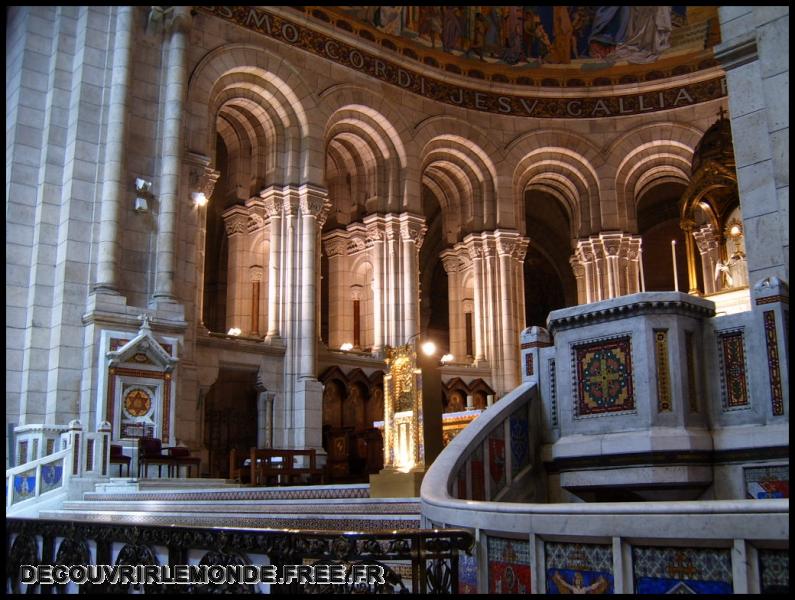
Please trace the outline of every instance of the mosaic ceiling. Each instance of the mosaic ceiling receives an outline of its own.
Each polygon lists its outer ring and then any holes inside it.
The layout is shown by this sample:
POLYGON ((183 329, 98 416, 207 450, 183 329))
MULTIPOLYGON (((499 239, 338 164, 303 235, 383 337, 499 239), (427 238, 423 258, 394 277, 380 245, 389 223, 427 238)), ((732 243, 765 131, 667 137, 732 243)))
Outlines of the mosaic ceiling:
POLYGON ((578 72, 585 76, 609 73, 618 69, 623 72, 647 72, 643 66, 689 57, 709 49, 718 42, 717 7, 651 6, 360 6, 315 7, 303 6, 304 12, 378 44, 387 49, 454 73, 483 72, 484 78, 500 81, 499 72, 505 73, 512 84, 518 75, 524 73, 531 77, 543 71, 554 77, 569 76, 578 72))

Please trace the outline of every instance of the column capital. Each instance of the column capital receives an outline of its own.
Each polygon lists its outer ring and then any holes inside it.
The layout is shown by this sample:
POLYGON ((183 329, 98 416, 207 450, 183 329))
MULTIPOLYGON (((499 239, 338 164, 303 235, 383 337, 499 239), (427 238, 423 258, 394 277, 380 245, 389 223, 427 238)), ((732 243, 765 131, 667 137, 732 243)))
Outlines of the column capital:
POLYGON ((350 289, 351 293, 351 299, 354 301, 361 301, 362 295, 363 286, 357 284, 353 284, 350 289))
POLYGON ((208 200, 211 197, 220 176, 220 171, 210 168, 210 157, 193 152, 188 152, 186 161, 189 167, 189 186, 190 192, 203 193, 208 200))
POLYGON ((446 249, 439 255, 446 273, 450 274, 458 272, 462 270, 462 265, 458 253, 453 249, 446 249))
POLYGON ((330 207, 327 190, 310 184, 303 184, 298 190, 300 202, 300 210, 303 216, 313 216, 317 218, 324 218, 330 207))
POLYGON ((244 207, 237 205, 231 207, 222 213, 226 232, 229 237, 239 234, 247 233, 248 231, 249 211, 244 207))
POLYGON ((415 215, 407 213, 400 214, 400 228, 401 236, 403 241, 410 241, 414 242, 418 249, 421 247, 427 230, 424 219, 415 215))
POLYGON ((267 215, 272 218, 275 217, 280 217, 284 202, 282 191, 274 186, 270 186, 259 192, 259 196, 262 200, 262 204, 267 215))
POLYGON ((516 250, 521 239, 517 231, 496 230, 494 233, 494 238, 496 241, 496 245, 497 253, 501 256, 508 255, 512 256, 516 250))
POLYGON ((258 265, 254 265, 249 268, 249 274, 251 282, 261 282, 263 279, 263 267, 258 265))
POLYGON ((183 33, 187 33, 190 29, 192 25, 192 7, 188 6, 170 6, 164 7, 165 23, 165 28, 168 33, 173 33, 178 32, 183 33))
POLYGON ((323 235, 322 238, 323 246, 328 257, 333 258, 339 256, 346 256, 350 235, 347 231, 337 229, 323 235))
POLYGON ((578 279, 585 276, 585 267, 581 260, 580 256, 576 253, 571 255, 569 259, 570 264, 574 273, 574 277, 578 279))

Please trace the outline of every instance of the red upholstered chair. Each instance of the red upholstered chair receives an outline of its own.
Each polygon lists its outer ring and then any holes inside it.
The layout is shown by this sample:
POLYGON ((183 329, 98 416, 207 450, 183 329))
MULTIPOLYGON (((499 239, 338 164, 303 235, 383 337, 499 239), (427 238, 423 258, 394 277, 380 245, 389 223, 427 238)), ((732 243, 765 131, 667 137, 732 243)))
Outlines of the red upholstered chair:
POLYGON ((165 449, 168 455, 174 462, 169 465, 169 475, 172 476, 171 468, 174 467, 175 473, 173 474, 179 478, 179 466, 187 466, 187 474, 189 478, 191 475, 191 469, 193 465, 196 465, 198 471, 201 460, 199 457, 191 457, 190 450, 186 447, 178 446, 165 449))
POLYGON ((158 467, 158 477, 162 477, 162 466, 167 465, 169 475, 171 467, 174 463, 174 459, 164 452, 168 448, 163 448, 160 438, 142 437, 139 441, 138 477, 140 478, 142 473, 146 475, 148 464, 156 464, 158 467))
POLYGON ((122 477, 122 468, 125 464, 127 468, 127 477, 130 477, 130 471, 131 457, 123 455, 123 449, 121 445, 111 444, 110 451, 110 464, 119 464, 119 476, 122 477))

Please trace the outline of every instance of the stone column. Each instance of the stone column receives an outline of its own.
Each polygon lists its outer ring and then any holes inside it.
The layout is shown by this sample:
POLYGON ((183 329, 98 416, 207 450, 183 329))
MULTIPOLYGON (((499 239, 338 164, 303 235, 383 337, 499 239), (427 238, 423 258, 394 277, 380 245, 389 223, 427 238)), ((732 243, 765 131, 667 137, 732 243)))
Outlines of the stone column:
POLYGON ((513 389, 519 382, 517 366, 518 356, 518 336, 515 328, 516 322, 514 317, 513 282, 511 265, 512 257, 518 238, 517 234, 497 231, 496 248, 498 256, 499 270, 499 278, 500 318, 502 341, 502 359, 501 363, 503 380, 503 392, 513 389))
POLYGON ((512 256, 514 263, 515 293, 516 303, 515 313, 516 315, 516 331, 521 332, 525 328, 526 312, 524 288, 524 262, 529 243, 528 238, 519 238, 515 244, 512 256))
POLYGON ((715 280, 715 266, 720 259, 719 248, 719 237, 710 224, 706 224, 693 232, 694 240, 700 254, 704 287, 704 294, 710 294, 719 291, 718 287, 715 280))
POLYGON ((328 287, 329 293, 328 317, 329 325, 329 348, 337 349, 346 341, 343 334, 345 326, 343 316, 346 311, 343 303, 345 302, 343 272, 345 266, 349 234, 339 229, 324 235, 322 239, 329 266, 327 275, 329 279, 328 287))
POLYGON ((422 217, 405 213, 400 215, 400 229, 402 244, 402 274, 403 322, 402 343, 406 342, 419 331, 418 315, 419 301, 419 285, 418 258, 424 235, 427 230, 422 217))
POLYGON ((249 272, 252 288, 251 295, 251 317, 250 334, 254 337, 260 337, 259 326, 260 300, 260 287, 263 276, 263 270, 261 266, 257 265, 250 267, 249 272))
POLYGON ((243 329, 241 303, 242 298, 243 272, 244 267, 242 242, 247 231, 248 212, 244 207, 234 206, 223 213, 225 228, 229 240, 228 249, 227 286, 226 329, 237 327, 243 329))
POLYGON ((481 247, 473 240, 466 241, 472 262, 474 285, 474 325, 475 359, 476 363, 485 361, 484 348, 483 323, 484 317, 482 299, 482 292, 484 287, 482 266, 483 260, 483 255, 481 247))
POLYGON ((685 240, 689 288, 688 293, 694 295, 700 295, 697 282, 696 266, 695 249, 693 231, 695 223, 689 220, 683 220, 680 225, 684 232, 685 236, 685 240))
POLYGON ((268 323, 266 337, 270 342, 280 338, 280 319, 281 305, 280 300, 282 288, 282 273, 280 267, 282 252, 282 209, 283 203, 281 195, 274 187, 270 187, 260 192, 269 221, 270 243, 269 247, 268 308, 268 323))
POLYGON ((378 355, 383 351, 384 343, 384 311, 383 292, 384 288, 383 281, 384 246, 383 219, 377 215, 370 215, 364 219, 373 270, 372 290, 373 294, 373 354, 378 355))
POLYGON ((570 264, 575 277, 577 288, 577 296, 578 304, 584 304, 588 302, 588 294, 586 278, 586 269, 580 257, 579 253, 574 253, 569 260, 570 264))
POLYGON ((301 235, 302 242, 300 252, 301 256, 300 269, 301 295, 300 326, 302 347, 299 371, 299 378, 315 378, 316 346, 315 324, 317 295, 315 275, 316 271, 316 255, 317 225, 318 219, 323 211, 328 209, 325 190, 308 185, 303 185, 300 189, 301 235))
MULTIPOLYGON (((205 332, 207 331, 204 321, 204 313, 206 234, 206 204, 203 206, 196 204, 197 218, 199 228, 197 246, 197 270, 196 313, 198 322, 205 332)), ((201 193, 208 201, 212 196, 215 186, 220 176, 220 172, 210 168, 210 158, 194 153, 189 153, 190 171, 190 185, 191 193, 201 193)))
POLYGON ((192 19, 190 6, 175 6, 171 10, 167 27, 171 34, 169 43, 165 98, 165 116, 163 126, 163 151, 160 181, 161 185, 160 206, 158 221, 156 275, 154 298, 169 301, 175 301, 176 244, 177 233, 178 199, 183 147, 182 133, 181 129, 187 85, 187 57, 188 33, 192 19))
POLYGON ((614 298, 621 295, 621 290, 619 274, 619 257, 623 235, 620 233, 602 233, 599 237, 604 250, 606 271, 605 275, 607 292, 607 298, 614 298))
POLYGON ((130 62, 132 50, 133 6, 119 6, 117 10, 115 40, 113 54, 113 63, 105 153, 104 176, 102 191, 100 235, 97 270, 97 279, 94 289, 97 291, 118 293, 118 265, 120 246, 119 224, 122 199, 124 195, 124 158, 128 104, 128 97, 131 74, 130 62))
POLYGON ((455 251, 451 249, 446 249, 439 255, 448 278, 448 305, 450 332, 450 352, 455 356, 456 360, 462 360, 466 354, 466 333, 462 322, 464 318, 464 313, 462 309, 462 293, 460 277, 460 261, 455 251))

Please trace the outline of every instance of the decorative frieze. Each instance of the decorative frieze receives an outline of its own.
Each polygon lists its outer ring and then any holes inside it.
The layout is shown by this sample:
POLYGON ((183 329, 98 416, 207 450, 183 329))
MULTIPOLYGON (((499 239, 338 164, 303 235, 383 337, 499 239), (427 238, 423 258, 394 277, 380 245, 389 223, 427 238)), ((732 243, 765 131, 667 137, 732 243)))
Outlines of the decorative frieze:
POLYGON ((767 352, 767 358, 771 392, 772 414, 775 416, 780 416, 784 414, 783 396, 779 361, 777 336, 776 329, 775 314, 773 310, 768 310, 764 312, 764 327, 767 352))
POLYGON ((668 340, 667 329, 654 329, 655 357, 657 372, 657 409, 659 413, 672 411, 668 354, 668 340))
POLYGON ((717 338, 720 374, 724 410, 743 409, 749 407, 749 402, 747 384, 747 373, 744 344, 744 331, 742 327, 737 329, 718 331, 717 338))

